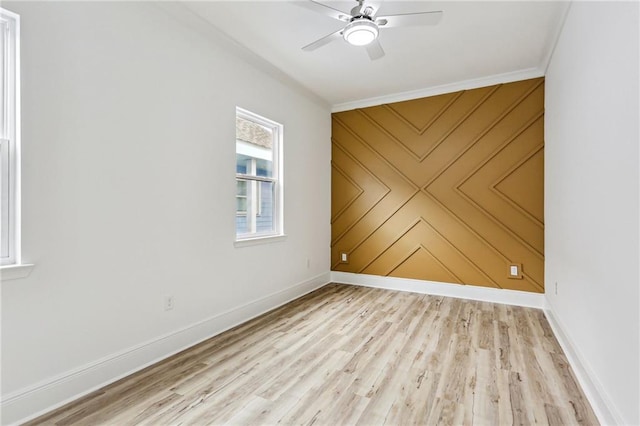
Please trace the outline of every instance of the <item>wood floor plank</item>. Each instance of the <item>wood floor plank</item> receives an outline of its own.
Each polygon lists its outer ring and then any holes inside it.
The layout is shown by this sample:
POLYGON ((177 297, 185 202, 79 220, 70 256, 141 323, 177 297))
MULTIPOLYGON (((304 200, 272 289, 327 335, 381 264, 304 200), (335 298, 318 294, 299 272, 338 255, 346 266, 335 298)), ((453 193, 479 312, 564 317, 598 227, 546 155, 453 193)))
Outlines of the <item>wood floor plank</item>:
POLYGON ((300 424, 327 425, 506 425, 510 424, 597 425, 598 421, 581 389, 543 313, 539 310, 435 296, 335 284, 331 284, 197 345, 30 422, 29 425, 191 425, 220 424, 243 425, 300 424))

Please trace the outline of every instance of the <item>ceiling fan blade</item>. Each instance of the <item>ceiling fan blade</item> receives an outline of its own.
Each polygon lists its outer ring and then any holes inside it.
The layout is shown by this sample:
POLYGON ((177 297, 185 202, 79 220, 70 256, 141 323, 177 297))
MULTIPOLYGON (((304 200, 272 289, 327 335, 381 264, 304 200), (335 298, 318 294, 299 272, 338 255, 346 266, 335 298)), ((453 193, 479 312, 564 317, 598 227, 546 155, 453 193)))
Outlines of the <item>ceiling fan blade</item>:
POLYGON ((312 51, 342 37, 342 29, 339 30, 321 38, 307 45, 302 48, 303 51, 312 51))
POLYGON ((294 4, 316 12, 335 19, 344 22, 348 22, 351 18, 350 14, 334 8, 313 0, 304 0, 302 1, 293 1, 294 4))
POLYGON ((383 16, 376 18, 375 22, 381 27, 384 28, 407 26, 435 25, 439 23, 443 15, 443 11, 433 11, 431 12, 423 12, 403 14, 383 16))
POLYGON ((366 45, 366 50, 371 60, 376 60, 382 58, 385 54, 385 53, 379 41, 377 39, 370 43, 371 44, 366 45))

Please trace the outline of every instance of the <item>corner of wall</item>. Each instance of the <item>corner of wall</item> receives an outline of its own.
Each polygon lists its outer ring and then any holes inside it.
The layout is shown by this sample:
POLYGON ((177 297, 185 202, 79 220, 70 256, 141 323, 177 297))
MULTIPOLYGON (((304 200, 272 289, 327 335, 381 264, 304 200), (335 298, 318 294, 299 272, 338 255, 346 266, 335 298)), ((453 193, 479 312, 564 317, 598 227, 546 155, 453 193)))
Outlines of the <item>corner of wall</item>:
POLYGON ((556 315, 555 316, 553 305, 545 295, 544 312, 556 338, 563 350, 579 383, 601 424, 606 425, 622 425, 625 423, 615 407, 607 397, 603 387, 596 378, 596 376, 567 333, 556 315))

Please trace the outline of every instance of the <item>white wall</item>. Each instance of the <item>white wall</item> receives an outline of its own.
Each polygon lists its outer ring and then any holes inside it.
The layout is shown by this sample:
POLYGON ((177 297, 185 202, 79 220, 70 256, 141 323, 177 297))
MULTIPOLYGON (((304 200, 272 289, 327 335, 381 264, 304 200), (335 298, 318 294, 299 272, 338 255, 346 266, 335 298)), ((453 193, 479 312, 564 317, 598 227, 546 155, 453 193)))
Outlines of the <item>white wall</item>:
POLYGON ((247 54, 234 55, 226 43, 189 29, 161 8, 149 3, 3 2, 3 7, 21 14, 22 30, 23 258, 37 265, 28 278, 2 282, 2 372, 3 424, 23 418, 141 365, 323 284, 329 278, 330 198, 330 108, 297 87, 246 61, 247 54), (285 222, 286 241, 235 249, 235 110, 237 105, 284 124, 285 222), (175 296, 175 309, 165 313, 162 302, 167 294, 175 296))
POLYGON ((605 421, 631 425, 640 425, 639 269, 639 103, 639 6, 637 2, 574 2, 550 64, 546 79, 545 215, 546 223, 546 293, 552 313, 603 402, 599 410, 605 421))

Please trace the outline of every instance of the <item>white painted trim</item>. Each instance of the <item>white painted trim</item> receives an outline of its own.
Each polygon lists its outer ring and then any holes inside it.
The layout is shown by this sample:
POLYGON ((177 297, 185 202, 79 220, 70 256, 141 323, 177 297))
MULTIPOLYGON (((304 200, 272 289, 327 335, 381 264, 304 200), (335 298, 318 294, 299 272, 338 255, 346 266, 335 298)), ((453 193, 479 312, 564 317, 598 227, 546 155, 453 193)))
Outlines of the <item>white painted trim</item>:
POLYGON ((503 289, 499 289, 476 286, 445 283, 439 282, 371 275, 331 271, 331 278, 332 282, 403 291, 458 298, 542 309, 545 305, 545 298, 543 294, 503 289))
POLYGON ((258 245, 274 243, 278 242, 282 242, 286 240, 287 236, 286 234, 279 234, 277 235, 271 235, 241 239, 234 241, 234 247, 239 248, 258 245))
POLYGON ((201 321, 123 350, 38 383, 3 396, 1 402, 2 424, 21 424, 107 385, 168 357, 302 296, 325 285, 330 282, 330 273, 326 272, 282 290, 221 313, 212 316, 201 321))
POLYGON ((448 84, 392 94, 332 105, 331 111, 334 113, 344 111, 409 100, 450 93, 463 90, 467 90, 499 84, 507 83, 541 77, 544 76, 544 70, 539 68, 531 68, 513 72, 495 75, 448 84))
MULTIPOLYGON (((274 228, 273 232, 265 235, 257 232, 255 226, 256 217, 251 211, 247 211, 247 221, 251 224, 248 234, 236 237, 236 243, 241 243, 235 247, 242 247, 242 241, 256 240, 259 244, 259 240, 271 237, 284 237, 284 196, 285 192, 284 183, 284 125, 267 118, 261 114, 255 113, 246 109, 236 106, 236 118, 240 118, 254 123, 271 130, 272 138, 272 144, 271 151, 273 156, 272 167, 272 175, 269 180, 273 182, 273 202, 272 215, 274 228)), ((247 170, 246 175, 254 174, 255 170, 251 171, 247 170)), ((241 174, 236 173, 236 178, 242 178, 241 174)), ((247 206, 251 210, 251 203, 249 202, 247 206)), ((251 162, 254 166, 256 162, 251 162)))
POLYGON ((553 307, 551 303, 547 303, 547 306, 544 310, 545 315, 579 383, 585 395, 599 420, 602 425, 624 425, 625 423, 622 417, 606 394, 603 387, 589 366, 576 348, 571 339, 564 331, 564 328, 553 312, 553 307))
POLYGON ((0 281, 2 282, 15 279, 26 278, 31 272, 35 265, 33 264, 17 264, 13 265, 8 265, 0 267, 0 281))
POLYGON ((7 176, 9 180, 8 191, 3 197, 7 196, 9 226, 2 232, 8 236, 8 245, 9 251, 8 256, 1 260, 6 266, 22 264, 21 229, 21 87, 21 73, 20 16, 9 10, 0 7, 1 20, 6 23, 7 32, 4 49, 7 57, 3 68, 4 80, 1 84, 4 86, 5 97, 0 102, 6 102, 6 117, 6 131, 4 135, 0 135, 5 138, 8 145, 7 165, 9 169, 7 176))

